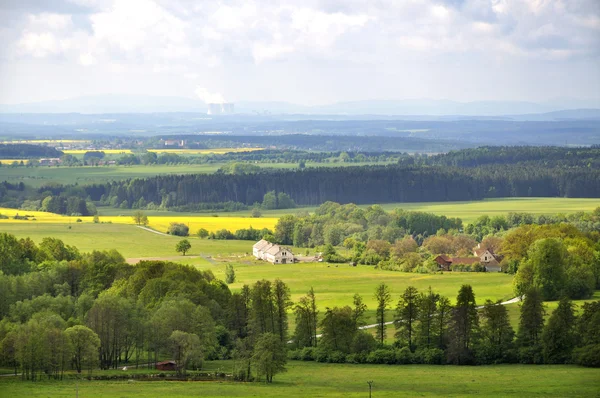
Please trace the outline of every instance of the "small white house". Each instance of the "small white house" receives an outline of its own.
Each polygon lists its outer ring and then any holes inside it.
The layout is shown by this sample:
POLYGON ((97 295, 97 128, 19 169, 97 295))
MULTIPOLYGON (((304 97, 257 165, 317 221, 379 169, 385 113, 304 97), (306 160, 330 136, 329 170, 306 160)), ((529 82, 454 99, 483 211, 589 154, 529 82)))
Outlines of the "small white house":
POLYGON ((294 256, 292 252, 289 248, 280 246, 267 241, 263 239, 255 244, 253 247, 253 254, 257 259, 264 260, 270 262, 274 264, 279 264, 294 263, 294 256))

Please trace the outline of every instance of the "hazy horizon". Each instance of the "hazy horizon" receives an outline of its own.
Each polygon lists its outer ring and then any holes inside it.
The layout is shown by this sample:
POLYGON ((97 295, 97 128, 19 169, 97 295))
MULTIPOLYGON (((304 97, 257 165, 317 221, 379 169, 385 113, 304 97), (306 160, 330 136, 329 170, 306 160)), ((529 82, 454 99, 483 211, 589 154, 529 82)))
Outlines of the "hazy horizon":
POLYGON ((275 3, 260 1, 196 2, 185 0, 22 0, 0 2, 0 17, 4 24, 0 32, 0 104, 18 104, 101 95, 143 95, 199 98, 206 102, 279 101, 308 106, 365 100, 404 100, 427 99, 464 102, 485 101, 520 101, 538 103, 570 99, 600 101, 600 4, 597 0, 561 1, 521 0, 433 0, 396 2, 389 0, 370 2, 331 0, 286 1, 275 3))

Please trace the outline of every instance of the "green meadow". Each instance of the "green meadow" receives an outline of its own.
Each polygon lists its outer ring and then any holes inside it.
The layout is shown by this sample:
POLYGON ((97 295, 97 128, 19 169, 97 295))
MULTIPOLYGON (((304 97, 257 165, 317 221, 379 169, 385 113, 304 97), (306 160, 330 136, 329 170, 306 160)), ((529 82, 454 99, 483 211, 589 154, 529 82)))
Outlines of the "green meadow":
MULTIPOLYGON (((497 215, 505 215, 510 212, 525 212, 535 214, 548 214, 553 215, 559 213, 568 214, 583 211, 589 212, 600 206, 600 199, 594 198, 508 198, 486 199, 479 201, 455 202, 432 202, 410 203, 394 203, 380 204, 381 207, 387 211, 398 209, 413 211, 419 211, 460 218, 466 223, 471 223, 482 215, 492 216, 497 215)), ((268 210, 261 213, 266 217, 275 217, 287 214, 294 214, 300 211, 314 212, 317 207, 302 207, 295 209, 268 210)), ((235 215, 250 215, 250 211, 223 213, 216 213, 220 216, 235 215)), ((359 205, 364 208, 370 205, 359 205)))
MULTIPOLYGON (((369 397, 368 381, 373 381, 372 397, 457 397, 469 395, 488 397, 597 397, 600 390, 600 370, 566 365, 503 365, 470 367, 413 365, 399 366, 375 365, 327 364, 320 363, 292 361, 287 364, 288 372, 275 376, 273 384, 232 382, 112 381, 78 381, 73 380, 57 381, 23 382, 11 377, 0 377, 0 395, 8 397, 74 397, 78 389, 79 397, 198 397, 309 397, 369 397)), ((233 365, 232 361, 206 362, 205 370, 230 372, 233 365)))
MULTIPOLYGON (((0 167, 0 181, 7 181, 11 183, 17 183, 21 182, 34 187, 39 187, 51 183, 70 184, 77 183, 81 185, 102 183, 133 178, 145 178, 159 175, 178 174, 212 174, 227 163, 197 164, 147 165, 119 166, 80 166, 68 167, 64 166, 54 167, 12 167, 4 166, 0 167)), ((307 162, 305 167, 350 167, 380 164, 387 164, 388 162, 338 163, 323 163, 307 162)), ((254 164, 262 168, 294 169, 299 165, 295 163, 272 163, 260 162, 254 164)))

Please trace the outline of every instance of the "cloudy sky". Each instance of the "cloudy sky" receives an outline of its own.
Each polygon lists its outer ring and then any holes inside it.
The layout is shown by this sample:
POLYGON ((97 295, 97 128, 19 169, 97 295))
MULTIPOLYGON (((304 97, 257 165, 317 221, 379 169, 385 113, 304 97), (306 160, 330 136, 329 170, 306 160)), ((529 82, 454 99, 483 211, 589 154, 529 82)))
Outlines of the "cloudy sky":
POLYGON ((0 0, 0 103, 18 103, 101 94, 143 94, 193 97, 197 95, 209 100, 221 97, 227 100, 286 101, 310 105, 358 99, 400 99, 423 98, 460 100, 518 100, 543 101, 558 98, 598 99, 600 95, 600 0, 263 0, 222 1, 188 0, 0 0))

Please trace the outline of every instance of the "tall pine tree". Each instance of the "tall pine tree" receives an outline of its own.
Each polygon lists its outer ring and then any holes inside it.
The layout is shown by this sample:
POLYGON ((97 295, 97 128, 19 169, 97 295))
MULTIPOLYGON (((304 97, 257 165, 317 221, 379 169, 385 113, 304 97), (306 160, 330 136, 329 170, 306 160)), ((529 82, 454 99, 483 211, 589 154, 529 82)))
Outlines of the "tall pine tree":
POLYGON ((456 306, 452 309, 452 315, 450 323, 451 332, 448 350, 448 361, 457 365, 473 364, 475 359, 474 352, 474 347, 478 336, 479 328, 479 321, 476 306, 475 296, 471 285, 462 285, 458 293, 456 306))
POLYGON ((575 346, 576 340, 575 330, 576 320, 573 303, 566 297, 562 297, 557 308, 550 317, 542 333, 542 350, 545 363, 562 364, 570 362, 573 350, 575 346))

